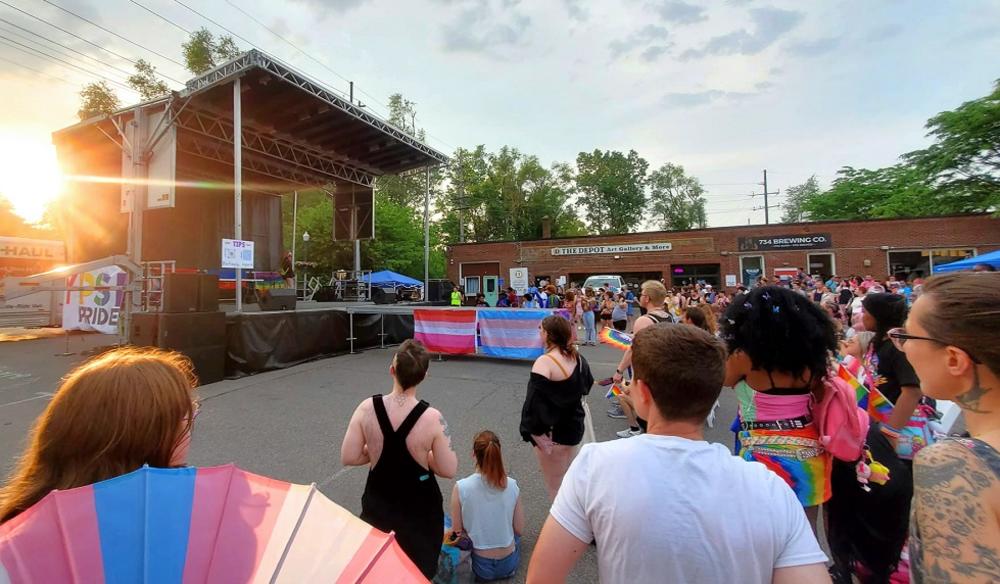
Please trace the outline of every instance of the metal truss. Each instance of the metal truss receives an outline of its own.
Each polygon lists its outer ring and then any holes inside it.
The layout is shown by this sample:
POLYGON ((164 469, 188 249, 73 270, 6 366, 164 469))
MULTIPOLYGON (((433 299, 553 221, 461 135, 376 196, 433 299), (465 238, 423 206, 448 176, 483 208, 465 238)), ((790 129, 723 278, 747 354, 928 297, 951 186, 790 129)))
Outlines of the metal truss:
MULTIPOLYGON (((242 161, 242 169, 287 183, 306 186, 316 186, 330 182, 329 178, 314 172, 304 172, 293 167, 258 156, 243 156, 242 161)), ((179 152, 199 157, 231 166, 234 164, 232 143, 224 143, 216 140, 197 136, 186 136, 177 140, 177 148, 179 152)), ((252 185, 247 185, 251 188, 257 188, 252 185)))
MULTIPOLYGON (((243 127, 242 131, 242 144, 244 151, 255 153, 275 159, 289 165, 303 169, 315 177, 323 177, 321 182, 330 182, 334 179, 346 181, 372 188, 376 177, 369 173, 337 161, 323 154, 288 141, 274 138, 243 127)), ((234 130, 232 122, 199 110, 189 108, 176 116, 177 127, 186 131, 219 141, 229 146, 230 152, 234 143, 234 130)), ((318 181, 313 179, 306 184, 314 184, 318 181)), ((306 176, 302 172, 297 176, 306 176)))
POLYGON ((237 58, 222 65, 195 79, 188 81, 184 95, 190 95, 240 75, 254 67, 260 68, 308 93, 351 116, 379 130, 385 134, 417 150, 439 163, 448 163, 448 156, 422 142, 390 122, 384 120, 361 108, 288 66, 253 48, 237 58))

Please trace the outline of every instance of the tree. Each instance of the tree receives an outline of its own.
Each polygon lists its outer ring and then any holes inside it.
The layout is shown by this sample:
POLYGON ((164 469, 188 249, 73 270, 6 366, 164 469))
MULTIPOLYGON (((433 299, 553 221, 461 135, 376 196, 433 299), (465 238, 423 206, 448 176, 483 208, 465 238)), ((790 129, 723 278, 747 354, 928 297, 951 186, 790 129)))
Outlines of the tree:
POLYGON ((109 114, 120 108, 120 101, 116 94, 108 85, 105 81, 87 83, 79 93, 81 100, 80 108, 77 113, 81 121, 103 114, 109 114))
POLYGON ((595 150, 591 153, 581 152, 577 158, 576 187, 583 197, 583 205, 586 211, 586 218, 591 230, 603 234, 615 234, 628 233, 639 224, 645 200, 644 187, 648 162, 631 149, 627 155, 620 152, 595 150))
POLYGON ((790 187, 786 189, 786 200, 783 206, 784 212, 781 221, 785 223, 794 223, 808 221, 809 217, 804 208, 807 202, 820 195, 821 191, 818 181, 814 174, 802 184, 790 187))
POLYGON ((802 211, 812 220, 861 220, 865 219, 946 214, 948 210, 941 206, 931 187, 921 180, 920 172, 909 166, 902 164, 875 170, 845 167, 840 170, 830 189, 803 202, 802 211))
MULTIPOLYGON (((425 196, 426 180, 424 169, 417 170, 395 175, 387 175, 379 177, 376 182, 376 197, 389 200, 412 209, 421 215, 425 196)), ((422 142, 425 138, 425 133, 423 129, 417 129, 415 122, 417 113, 415 107, 415 103, 405 99, 401 94, 397 93, 389 97, 389 121, 422 142)), ((441 168, 433 168, 431 172, 431 188, 432 194, 437 192, 443 176, 441 168)))
POLYGON ((225 35, 216 39, 212 33, 203 27, 192 33, 187 42, 182 44, 182 50, 187 69, 195 75, 202 75, 216 66, 239 56, 241 52, 232 37, 225 35))
POLYGON ((127 82, 140 96, 144 100, 148 100, 168 94, 170 90, 167 84, 161 79, 157 78, 155 66, 140 58, 135 65, 136 73, 127 77, 127 82))
POLYGON ((951 213, 996 210, 1000 207, 1000 80, 996 80, 992 93, 979 99, 967 102, 954 110, 940 113, 927 122, 926 127, 936 142, 928 148, 906 154, 902 159, 921 173, 928 184, 933 185, 941 205, 951 213))
POLYGON ((649 202, 652 207, 653 217, 662 230, 687 230, 707 227, 706 202, 703 196, 704 188, 696 178, 687 176, 682 166, 670 163, 666 163, 648 176, 647 182, 649 189, 649 202))

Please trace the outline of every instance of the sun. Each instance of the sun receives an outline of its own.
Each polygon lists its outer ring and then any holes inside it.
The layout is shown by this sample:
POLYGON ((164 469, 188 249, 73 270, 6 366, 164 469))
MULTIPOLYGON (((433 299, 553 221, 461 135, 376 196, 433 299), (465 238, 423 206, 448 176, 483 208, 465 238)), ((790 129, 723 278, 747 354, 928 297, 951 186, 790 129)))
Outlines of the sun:
POLYGON ((0 130, 0 195, 11 202, 15 212, 29 222, 36 222, 41 219, 47 204, 59 196, 62 188, 61 173, 57 163, 56 152, 47 134, 22 133, 0 130))

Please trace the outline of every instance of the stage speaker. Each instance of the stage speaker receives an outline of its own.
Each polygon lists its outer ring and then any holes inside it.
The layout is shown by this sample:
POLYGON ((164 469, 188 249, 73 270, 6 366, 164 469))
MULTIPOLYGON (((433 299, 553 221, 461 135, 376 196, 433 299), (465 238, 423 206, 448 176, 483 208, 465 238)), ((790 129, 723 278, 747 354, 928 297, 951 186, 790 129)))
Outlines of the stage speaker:
POLYGON ((382 305, 396 303, 396 297, 395 290, 391 288, 372 287, 370 291, 371 293, 371 298, 374 303, 382 305))
POLYGON ((262 311, 296 310, 296 290, 288 288, 273 288, 260 291, 259 296, 259 305, 262 311))
POLYGON ((164 273, 161 311, 165 313, 174 313, 197 312, 199 303, 199 291, 200 275, 193 273, 164 273))
POLYGON ((454 287, 454 286, 450 281, 442 279, 433 279, 428 282, 429 289, 425 299, 431 302, 450 301, 450 295, 454 287))
POLYGON ((324 285, 317 290, 313 296, 313 300, 317 302, 333 302, 337 300, 334 286, 328 286, 324 285))
POLYGON ((198 312, 215 312, 219 310, 219 295, 218 276, 213 274, 200 274, 198 281, 198 305, 197 303, 198 312))
POLYGON ((177 313, 163 313, 159 314, 156 346, 166 349, 183 351, 194 348, 221 345, 226 345, 226 330, 225 313, 218 311, 216 312, 177 313))
POLYGON ((200 385, 205 385, 223 380, 225 372, 226 352, 226 344, 188 348, 179 350, 191 360, 200 385))
POLYGON ((129 341, 132 345, 139 346, 156 346, 159 314, 155 313, 133 313, 130 329, 129 337, 129 341))

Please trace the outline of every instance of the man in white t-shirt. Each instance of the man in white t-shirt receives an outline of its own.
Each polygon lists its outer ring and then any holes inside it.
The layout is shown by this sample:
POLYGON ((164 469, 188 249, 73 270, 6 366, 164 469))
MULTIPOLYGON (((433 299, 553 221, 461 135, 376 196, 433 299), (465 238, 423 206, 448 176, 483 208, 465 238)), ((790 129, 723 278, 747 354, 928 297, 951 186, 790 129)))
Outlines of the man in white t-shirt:
POLYGON ((650 326, 636 334, 631 350, 635 377, 631 393, 637 412, 648 421, 648 432, 633 439, 585 445, 568 470, 533 553, 528 572, 528 583, 563 582, 590 543, 596 542, 600 578, 603 583, 638 583, 655 582, 686 583, 799 584, 830 583, 825 559, 798 500, 784 481, 761 464, 733 457, 724 445, 705 442, 702 433, 703 423, 720 392, 723 381, 725 350, 720 340, 696 327, 667 323, 650 326))

